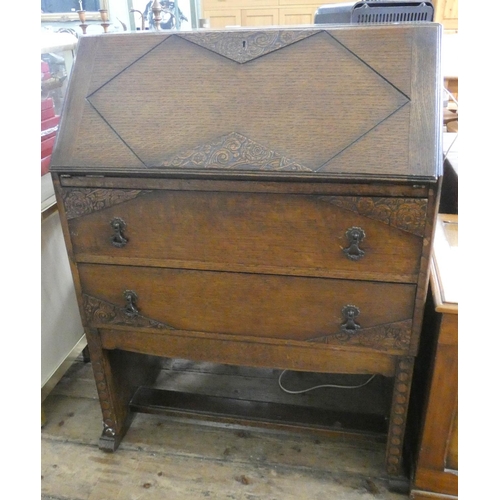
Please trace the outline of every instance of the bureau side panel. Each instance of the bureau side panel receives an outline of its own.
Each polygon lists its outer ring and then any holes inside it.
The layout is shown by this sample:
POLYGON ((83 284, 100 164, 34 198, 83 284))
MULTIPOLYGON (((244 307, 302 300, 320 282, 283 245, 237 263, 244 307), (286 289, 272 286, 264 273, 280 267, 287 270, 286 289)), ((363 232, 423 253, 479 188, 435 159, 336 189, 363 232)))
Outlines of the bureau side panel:
POLYGON ((431 186, 427 206, 426 222, 421 255, 420 260, 420 268, 417 286, 417 291, 415 305, 413 328, 411 351, 413 355, 417 355, 422 327, 425 305, 430 279, 431 257, 441 192, 442 180, 441 176, 436 184, 431 186))

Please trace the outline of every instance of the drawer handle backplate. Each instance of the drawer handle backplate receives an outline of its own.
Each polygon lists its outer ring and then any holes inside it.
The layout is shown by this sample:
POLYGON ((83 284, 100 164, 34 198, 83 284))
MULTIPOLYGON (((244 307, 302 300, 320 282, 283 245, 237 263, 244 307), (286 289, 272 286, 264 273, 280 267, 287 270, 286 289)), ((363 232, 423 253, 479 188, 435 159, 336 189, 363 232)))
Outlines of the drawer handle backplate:
POLYGON ((123 232, 126 227, 125 221, 120 218, 114 217, 110 223, 114 231, 114 233, 111 239, 113 246, 120 248, 124 247, 128 243, 128 239, 124 237, 123 232))
POLYGON ((127 303, 124 309, 125 313, 128 317, 133 318, 135 317, 140 313, 136 305, 138 298, 137 293, 132 290, 126 290, 122 293, 127 303))
POLYGON ((341 326, 342 331, 349 334, 353 334, 362 327, 354 320, 360 315, 360 310, 357 306, 351 305, 345 305, 342 310, 342 314, 345 320, 345 322, 341 326))
POLYGON ((349 243, 348 247, 343 249, 343 251, 347 257, 351 260, 356 261, 361 259, 365 254, 363 250, 359 248, 359 245, 366 235, 363 229, 359 227, 352 227, 347 230, 345 234, 347 239, 349 243))

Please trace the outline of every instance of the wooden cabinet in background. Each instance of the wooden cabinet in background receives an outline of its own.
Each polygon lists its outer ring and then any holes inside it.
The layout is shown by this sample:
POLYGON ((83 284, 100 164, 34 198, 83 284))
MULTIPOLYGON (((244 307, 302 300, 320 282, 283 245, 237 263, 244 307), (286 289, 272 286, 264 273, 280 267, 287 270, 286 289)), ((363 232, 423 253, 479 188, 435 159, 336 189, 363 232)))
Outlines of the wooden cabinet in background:
MULTIPOLYGON (((317 0, 202 0, 202 17, 210 20, 210 27, 218 29, 228 26, 256 26, 289 25, 314 24, 314 15, 319 6, 328 4, 345 3, 345 0, 329 0, 325 1, 317 0)), ((458 30, 458 0, 433 0, 435 12, 434 21, 442 24, 445 30, 458 30)))
POLYGON ((314 24, 314 16, 318 7, 326 3, 340 3, 344 0, 335 0, 324 2, 317 0, 202 0, 202 6, 203 18, 210 20, 210 28, 220 29, 229 26, 256 26, 289 25, 314 24))
POLYGON ((241 26, 271 26, 279 24, 279 8, 271 8, 265 9, 242 9, 241 14, 241 26))
POLYGON ((445 30, 458 30, 458 0, 433 0, 435 12, 434 17, 434 21, 442 24, 445 30))
POLYGON ((412 500, 457 498, 458 492, 458 296, 459 267, 457 258, 458 244, 458 215, 446 215, 440 214, 437 221, 433 255, 431 263, 431 289, 424 319, 422 359, 417 358, 415 385, 419 380, 418 372, 430 374, 422 394, 419 399, 424 401, 417 410, 422 421, 422 429, 415 459, 416 464, 411 493, 412 500), (425 371, 418 365, 426 363, 425 371))
POLYGON ((209 19, 210 23, 210 28, 215 29, 219 29, 224 28, 228 26, 241 26, 241 9, 233 8, 228 9, 212 10, 206 10, 202 13, 205 19, 209 19))
POLYGON ((314 24, 314 18, 316 7, 312 8, 307 5, 304 6, 299 6, 287 8, 279 8, 279 25, 291 25, 310 24, 314 24))

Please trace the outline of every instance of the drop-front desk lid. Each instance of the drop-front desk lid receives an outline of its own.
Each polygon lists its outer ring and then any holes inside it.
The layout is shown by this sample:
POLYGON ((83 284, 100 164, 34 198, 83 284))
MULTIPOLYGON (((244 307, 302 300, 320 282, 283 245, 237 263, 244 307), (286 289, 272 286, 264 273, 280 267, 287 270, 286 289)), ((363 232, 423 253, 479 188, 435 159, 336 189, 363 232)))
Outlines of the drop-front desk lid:
POLYGON ((213 31, 120 33, 80 37, 51 166, 52 172, 109 174, 168 175, 278 176, 301 178, 366 177, 433 180, 440 176, 441 164, 441 98, 440 49, 441 25, 425 24, 353 26, 344 25, 260 28, 213 31))

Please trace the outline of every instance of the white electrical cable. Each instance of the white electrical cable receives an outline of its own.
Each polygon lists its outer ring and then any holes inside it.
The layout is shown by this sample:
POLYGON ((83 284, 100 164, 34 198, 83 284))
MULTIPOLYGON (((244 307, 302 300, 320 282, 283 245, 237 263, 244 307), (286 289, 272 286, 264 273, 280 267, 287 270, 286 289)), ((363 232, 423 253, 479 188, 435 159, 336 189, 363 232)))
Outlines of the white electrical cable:
POLYGON ((298 390, 296 391, 287 389, 283 387, 282 382, 282 378, 285 372, 289 370, 283 370, 280 375, 278 379, 278 383, 281 389, 285 392, 289 394, 299 394, 307 392, 321 388, 328 388, 351 389, 357 389, 362 387, 366 385, 371 382, 376 375, 372 375, 367 381, 359 385, 354 386, 350 386, 330 384, 325 384, 316 386, 302 390, 298 390))

